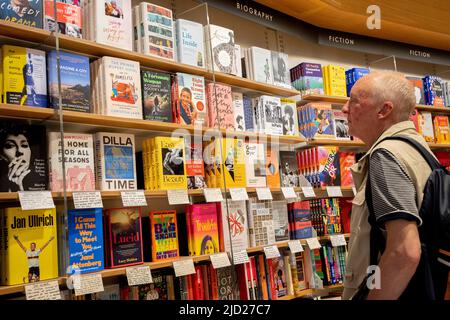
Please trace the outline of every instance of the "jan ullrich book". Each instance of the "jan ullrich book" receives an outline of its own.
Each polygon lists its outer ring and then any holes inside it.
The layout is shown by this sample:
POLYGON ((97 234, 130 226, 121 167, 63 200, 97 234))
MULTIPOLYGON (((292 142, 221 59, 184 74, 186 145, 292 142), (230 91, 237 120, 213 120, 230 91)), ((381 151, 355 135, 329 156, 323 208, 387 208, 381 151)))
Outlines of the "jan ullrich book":
POLYGON ((3 239, 2 254, 2 276, 1 283, 4 285, 14 285, 35 282, 54 278, 58 277, 58 254, 56 209, 32 210, 25 211, 20 208, 7 208, 0 212, 0 230, 2 230, 3 239))
POLYGON ((145 70, 141 71, 143 110, 144 120, 150 120, 166 122, 173 122, 172 109, 171 84, 171 78, 170 74, 145 70))
POLYGON ((100 207, 93 209, 78 209, 68 210, 69 256, 69 267, 66 273, 70 274, 96 272, 104 269, 104 256, 102 210, 100 207))
POLYGON ((158 211, 150 212, 152 255, 152 261, 160 261, 176 259, 179 255, 178 234, 176 211, 172 210, 158 211))
POLYGON ((43 0, 16 1, 6 0, 0 0, 0 19, 17 23, 32 27, 42 28, 43 24, 43 0))

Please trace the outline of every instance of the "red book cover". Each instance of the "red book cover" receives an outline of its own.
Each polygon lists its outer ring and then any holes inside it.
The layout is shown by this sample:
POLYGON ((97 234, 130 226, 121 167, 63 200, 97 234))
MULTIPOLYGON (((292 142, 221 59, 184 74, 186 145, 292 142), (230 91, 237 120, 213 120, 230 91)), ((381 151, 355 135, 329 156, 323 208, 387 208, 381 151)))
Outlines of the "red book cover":
POLYGON ((246 264, 240 264, 236 266, 236 270, 240 295, 240 300, 249 300, 249 296, 246 271, 246 265, 249 263, 244 263, 246 264))
POLYGON ((208 267, 208 271, 210 287, 210 295, 212 300, 219 300, 219 296, 218 281, 217 273, 215 269, 213 268, 212 264, 209 264, 208 267))
POLYGON ((350 216, 352 205, 352 199, 350 198, 339 198, 340 215, 341 219, 341 224, 343 229, 343 233, 350 233, 350 222, 351 218, 350 216))
POLYGON ((437 152, 434 152, 437 158, 441 164, 441 165, 445 166, 449 171, 450 169, 450 152, 446 151, 441 151, 437 152))
POLYGON ((350 169, 355 163, 355 154, 350 152, 339 152, 340 156, 339 157, 340 164, 341 178, 341 187, 353 187, 354 185, 352 174, 351 170, 350 169))
POLYGON ((193 274, 185 276, 187 281, 188 296, 188 300, 195 300, 194 288, 195 286, 195 274, 193 274))
POLYGON ((223 219, 222 215, 224 214, 228 214, 226 212, 222 212, 222 207, 220 202, 217 202, 216 205, 217 214, 218 218, 218 222, 219 238, 219 251, 221 252, 225 252, 225 248, 224 235, 225 237, 223 230, 224 232, 223 223, 223 219))
POLYGON ((209 283, 208 274, 208 265, 207 265, 203 264, 205 265, 200 265, 203 278, 203 286, 204 296, 203 300, 211 300, 210 293, 209 283))
POLYGON ((202 272, 201 267, 200 265, 196 265, 195 268, 196 273, 193 275, 194 279, 193 283, 194 295, 194 300, 204 300, 204 295, 203 280, 203 276, 202 272))
POLYGON ((211 254, 219 252, 219 241, 218 218, 217 211, 215 203, 205 203, 203 204, 195 204, 191 205, 192 244, 193 246, 194 255, 198 255, 211 254))
POLYGON ((273 267, 272 262, 273 259, 266 259, 266 266, 268 282, 268 288, 270 292, 270 294, 269 294, 272 300, 277 300, 277 296, 276 287, 274 280, 274 271, 273 267))
POLYGON ((417 110, 415 108, 414 110, 410 116, 410 120, 413 122, 417 132, 420 132, 420 123, 419 114, 417 110))

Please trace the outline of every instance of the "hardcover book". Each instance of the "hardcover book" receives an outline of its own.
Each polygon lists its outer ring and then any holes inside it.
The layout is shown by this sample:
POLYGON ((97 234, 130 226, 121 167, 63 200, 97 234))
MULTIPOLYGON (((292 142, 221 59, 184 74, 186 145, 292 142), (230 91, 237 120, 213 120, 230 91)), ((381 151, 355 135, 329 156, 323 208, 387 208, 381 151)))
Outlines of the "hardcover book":
POLYGON ((295 152, 287 151, 280 151, 280 169, 279 169, 281 176, 281 187, 298 187, 300 186, 299 182, 299 178, 298 165, 296 157, 295 152))
POLYGON ((72 0, 68 1, 64 0, 56 0, 56 16, 55 13, 54 6, 55 4, 53 0, 44 0, 44 29, 53 32, 58 31, 69 36, 77 38, 82 38, 83 19, 82 8, 82 1, 76 0, 72 0))
POLYGON ((236 284, 236 275, 235 268, 232 266, 217 269, 217 273, 218 291, 219 292, 218 299, 221 300, 235 300, 239 299, 240 295, 239 288, 236 284))
POLYGON ((245 95, 243 95, 243 104, 245 123, 245 130, 248 131, 253 131, 255 130, 254 117, 253 107, 251 98, 245 95))
POLYGON ((275 234, 273 216, 272 212, 271 203, 267 201, 260 201, 253 197, 249 197, 247 215, 248 213, 249 238, 251 247, 269 245, 275 243, 275 234))
POLYGON ((246 187, 266 187, 266 179, 265 152, 265 148, 264 144, 260 143, 253 143, 249 142, 245 144, 245 157, 246 179, 246 187))
POLYGON ((260 102, 262 106, 262 117, 260 120, 264 129, 264 134, 277 135, 283 135, 283 121, 282 116, 283 118, 281 102, 280 98, 276 97, 262 95, 260 98, 260 102))
POLYGON ((72 274, 96 272, 104 269, 104 258, 102 208, 96 208, 94 209, 76 209, 68 210, 68 228, 69 240, 68 244, 69 256, 69 267, 66 273, 72 274))
POLYGON ((414 88, 414 92, 416 99, 416 104, 420 104, 423 105, 425 104, 424 89, 423 81, 421 78, 417 77, 406 77, 413 86, 414 88))
POLYGON ((339 186, 341 182, 340 177, 340 166, 339 155, 336 147, 331 147, 326 146, 322 147, 317 147, 317 151, 319 168, 319 175, 321 187, 330 186, 339 186))
POLYGON ((215 203, 207 203, 203 204, 198 204, 188 205, 190 213, 190 221, 187 222, 190 227, 190 239, 192 247, 192 255, 200 255, 218 253, 219 251, 219 232, 218 225, 219 227, 217 208, 215 203))
POLYGON ((231 74, 236 74, 235 63, 236 56, 235 55, 235 50, 234 31, 220 26, 209 24, 204 27, 204 34, 208 69, 213 70, 216 72, 221 72, 231 74))
POLYGON ((60 192, 64 190, 62 166, 62 162, 64 159, 65 168, 66 191, 91 191, 95 190, 95 171, 94 154, 93 137, 89 134, 64 132, 64 156, 62 156, 61 140, 61 136, 59 132, 49 132, 48 136, 49 146, 49 168, 50 190, 54 192, 60 192))
POLYGON ((355 154, 351 152, 343 152, 339 151, 340 167, 341 179, 340 186, 343 187, 353 187, 354 185, 353 177, 350 168, 356 163, 355 154))
POLYGON ((227 138, 222 140, 222 151, 219 156, 220 145, 219 140, 216 140, 216 161, 218 160, 220 165, 216 165, 216 179, 218 186, 216 187, 224 188, 226 183, 227 188, 237 188, 246 186, 245 157, 245 150, 244 141, 240 139, 227 138))
POLYGON ((265 162, 266 172, 267 186, 273 188, 280 188, 280 175, 279 154, 278 147, 272 147, 268 144, 266 147, 266 164, 265 162))
POLYGON ((206 187, 205 174, 204 164, 203 159, 203 150, 201 142, 195 141, 197 137, 192 137, 193 142, 190 143, 191 137, 186 137, 185 142, 186 167, 187 183, 188 189, 202 189, 206 187))
POLYGON ((91 111, 90 104, 90 66, 88 57, 61 51, 59 52, 60 74, 61 94, 58 85, 58 76, 57 63, 58 53, 55 49, 48 53, 47 60, 48 76, 49 102, 50 107, 59 108, 59 96, 61 95, 62 101, 62 109, 67 110, 89 112, 91 111))
POLYGON ((170 74, 158 72, 144 70, 141 71, 142 89, 143 110, 144 120, 150 120, 166 122, 173 122, 172 109, 171 84, 171 78, 170 74))
POLYGON ((279 200, 277 201, 272 201, 272 212, 274 224, 275 241, 282 241, 289 240, 289 223, 287 206, 287 202, 284 200, 279 200))
POLYGON ((315 103, 309 103, 303 106, 298 108, 299 122, 299 127, 300 133, 307 138, 311 138, 318 139, 322 138, 327 139, 331 139, 335 138, 335 134, 333 112, 330 103, 313 102, 315 103))
POLYGON ((346 114, 345 114, 340 110, 332 110, 334 122, 335 136, 336 139, 343 140, 350 140, 351 138, 349 134, 348 119, 346 114))
POLYGON ((142 226, 141 225, 141 211, 140 207, 128 207, 126 208, 121 208, 109 209, 105 211, 105 236, 107 244, 107 248, 106 252, 107 256, 107 267, 114 268, 139 264, 143 262, 142 226))
POLYGON ((221 231, 223 235, 224 247, 225 251, 233 254, 245 250, 249 247, 247 213, 247 209, 245 201, 229 201, 227 205, 224 201, 221 203, 222 225, 222 229, 221 231))
POLYGON ((282 116, 282 121, 283 135, 288 135, 297 136, 299 135, 298 126, 297 109, 295 100, 283 98, 280 100, 281 104, 282 116))
POLYGON ((203 68, 205 67, 204 54, 203 28, 202 24, 187 20, 183 19, 176 19, 177 40, 178 60, 179 62, 198 67, 203 68))
POLYGON ((213 128, 217 128, 234 130, 234 123, 235 121, 231 86, 214 83, 209 83, 207 86, 207 95, 208 105, 209 127, 213 128))
POLYGON ((175 259, 179 257, 178 231, 176 211, 172 210, 170 211, 160 211, 150 212, 151 232, 152 254, 152 261, 162 261, 175 259))
POLYGON ((44 51, 16 46, 6 45, 2 45, 3 67, 3 87, 4 103, 37 107, 47 107, 47 83, 46 60, 46 55, 44 51))
POLYGON ((250 50, 250 55, 251 61, 253 68, 254 80, 260 82, 271 84, 273 84, 274 79, 273 78, 272 59, 270 50, 265 49, 257 47, 252 47, 248 50, 250 50))
POLYGON ((234 113, 234 129, 237 131, 246 131, 245 114, 243 100, 243 94, 238 92, 232 92, 232 97, 234 113))
POLYGON ((184 138, 168 137, 155 137, 154 143, 155 147, 155 165, 157 182, 160 190, 179 189, 187 189, 186 165, 184 138))
POLYGON ((279 86, 287 88, 291 88, 289 71, 288 62, 288 55, 284 53, 273 51, 271 51, 271 62, 273 70, 273 85, 279 86))
POLYGON ((17 23, 32 27, 39 28, 43 28, 43 2, 40 0, 30 0, 26 2, 19 2, 7 0, 0 0, 0 19, 17 23))
POLYGON ((450 133, 449 118, 446 116, 435 116, 433 122, 434 122, 434 126, 436 141, 436 143, 446 144, 450 144, 450 133))
POLYGON ((424 138, 427 142, 435 142, 435 138, 434 133, 432 116, 430 112, 419 112, 419 132, 424 138))
POLYGON ((191 75, 183 73, 177 73, 176 78, 176 88, 177 86, 176 94, 175 107, 178 123, 190 125, 193 124, 200 124, 205 127, 207 123, 207 109, 205 95, 205 89, 204 78, 200 76, 191 75))

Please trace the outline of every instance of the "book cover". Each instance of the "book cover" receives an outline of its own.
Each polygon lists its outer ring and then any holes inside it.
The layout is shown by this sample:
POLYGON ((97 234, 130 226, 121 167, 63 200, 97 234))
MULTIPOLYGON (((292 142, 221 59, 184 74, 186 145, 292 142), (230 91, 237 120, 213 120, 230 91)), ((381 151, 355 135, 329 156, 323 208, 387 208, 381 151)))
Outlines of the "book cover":
POLYGON ((48 168, 47 139, 45 126, 35 125, 29 125, 24 123, 11 121, 0 121, 0 141, 2 148, 0 159, 0 192, 6 192, 29 191, 37 191, 48 190, 48 168))
POLYGON ((152 254, 152 261, 162 261, 175 259, 179 257, 178 230, 176 212, 172 210, 170 211, 158 211, 150 212, 151 230, 152 254))
POLYGON ((58 277, 58 252, 57 229, 57 218, 55 209, 35 210, 24 211, 19 208, 7 208, 1 212, 3 225, 2 227, 4 240, 3 261, 3 275, 2 284, 7 285, 12 285, 23 284, 56 278, 58 277))
POLYGON ((287 202, 285 200, 281 200, 275 201, 275 199, 272 203, 272 212, 274 224, 275 241, 282 241, 289 240, 289 223, 287 206, 287 202))
POLYGON ((111 57, 103 57, 102 60, 104 71, 105 107, 105 115, 115 116, 127 118, 142 119, 142 106, 141 91, 140 68, 139 62, 111 57))
POLYGON ((239 92, 232 92, 232 97, 234 113, 234 129, 237 131, 246 131, 245 114, 243 100, 243 94, 239 92))
POLYGON ((299 108, 300 130, 303 135, 307 138, 311 138, 318 139, 322 138, 327 139, 335 139, 335 131, 334 127, 333 114, 331 104, 327 103, 317 102, 309 103, 299 108))
MULTIPOLYGON (((224 180, 227 188, 237 188, 246 186, 245 152, 244 140, 240 139, 226 138, 222 140, 222 149, 220 162, 220 166, 216 172, 216 178, 220 188, 225 188, 224 180)), ((219 146, 216 145, 216 152, 220 150, 219 140, 216 140, 216 144, 219 144, 219 146)))
POLYGON ((40 0, 31 0, 24 2, 20 1, 0 0, 0 19, 17 23, 32 27, 39 28, 43 28, 43 2, 40 0))
POLYGON ((196 22, 183 19, 176 19, 177 40, 178 60, 179 62, 198 67, 203 68, 205 67, 204 54, 203 28, 202 24, 196 22))
POLYGON ((245 128, 246 131, 254 131, 255 129, 254 116, 252 100, 251 98, 245 95, 243 95, 243 106, 244 110, 245 128))
POLYGON ((178 89, 176 95, 176 107, 179 123, 188 125, 195 124, 200 124, 206 127, 208 115, 205 96, 206 95, 204 78, 200 76, 191 75, 183 73, 177 73, 176 78, 177 87, 178 89))
POLYGON ((69 256, 69 267, 67 271, 68 274, 87 273, 99 271, 104 269, 104 258, 102 210, 100 207, 95 209, 76 209, 68 210, 68 228, 69 240, 68 244, 69 256))
POLYGON ((16 46, 6 45, 2 45, 3 67, 3 94, 5 103, 38 107, 47 107, 47 83, 46 60, 46 55, 44 51, 16 46))
POLYGON ((95 191, 95 172, 93 136, 89 134, 77 133, 72 133, 68 132, 64 133, 64 156, 62 155, 61 136, 60 132, 49 132, 48 136, 49 146, 49 166, 50 190, 54 192, 60 192, 64 190, 62 164, 64 159, 65 167, 66 191, 95 191))
POLYGON ((223 201, 221 204, 222 222, 221 224, 225 251, 233 254, 245 250, 249 247, 248 234, 247 208, 245 201, 228 201, 228 205, 223 201))
POLYGON ((206 203, 204 204, 193 204, 191 210, 192 239, 193 255, 200 255, 218 253, 219 251, 219 241, 218 218, 216 203, 206 203))
POLYGON ((125 208, 121 208, 107 209, 105 212, 105 236, 107 242, 107 267, 114 268, 139 264, 143 262, 142 226, 141 225, 141 212, 140 207, 129 207, 125 208))
POLYGON ((235 121, 233 104, 232 91, 230 86, 216 83, 209 83, 207 86, 208 114, 209 118, 209 127, 213 128, 217 128, 234 130, 234 125, 235 121))
POLYGON ((288 55, 281 52, 271 51, 271 62, 273 70, 273 84, 277 86, 283 86, 281 87, 291 88, 289 71, 288 62, 288 55))
POLYGON ((171 84, 171 78, 170 74, 145 70, 141 71, 142 88, 143 114, 145 120, 150 120, 166 122, 173 122, 172 109, 171 84))
POLYGON ((240 295, 239 288, 236 284, 236 272, 233 266, 226 267, 217 269, 218 293, 219 291, 218 300, 235 300, 239 299, 240 295))
POLYGON ((152 271, 152 275, 153 283, 142 285, 138 285, 138 300, 168 300, 168 290, 167 275, 164 274, 163 271, 158 270, 152 271))
POLYGON ((436 143, 446 144, 450 144, 450 133, 449 118, 446 116, 435 116, 433 120, 434 124, 435 135, 436 139, 436 143))
POLYGON ((424 138, 427 142, 435 142, 434 130, 433 125, 432 114, 429 112, 419 112, 419 132, 424 138))
POLYGON ((437 151, 439 152, 435 152, 435 154, 437 158, 441 164, 442 165, 448 169, 450 169, 450 152, 446 151, 437 151))
POLYGON ((54 0, 44 0, 44 29, 53 32, 58 31, 63 34, 77 38, 82 38, 83 26, 82 1, 76 0, 56 0, 56 16, 54 9, 54 0))
POLYGON ((272 212, 271 203, 267 201, 260 201, 253 197, 249 197, 247 215, 248 213, 249 238, 251 247, 269 245, 275 243, 275 236, 273 216, 272 212))
POLYGON ((59 108, 59 96, 61 95, 62 101, 62 109, 67 110, 87 112, 91 112, 90 103, 90 66, 88 57, 61 51, 59 52, 60 66, 60 72, 61 94, 59 92, 58 83, 58 78, 57 61, 58 53, 55 49, 48 53, 47 59, 48 79, 49 101, 49 106, 55 108, 59 108))
POLYGON ((105 300, 109 301, 114 300, 121 300, 120 289, 121 291, 120 284, 110 284, 108 285, 104 285, 104 291, 93 294, 92 300, 105 300))
POLYGON ((271 188, 279 188, 280 186, 280 175, 279 154, 277 146, 273 148, 269 145, 267 145, 266 148, 266 161, 265 165, 266 169, 266 174, 267 186, 271 188))
POLYGON ((271 51, 269 50, 257 47, 250 47, 250 54, 252 61, 254 77, 255 81, 261 82, 269 84, 273 84, 274 81, 273 76, 272 62, 271 51))
POLYGON ((416 104, 424 105, 425 104, 424 89, 423 81, 421 78, 417 77, 406 77, 411 84, 412 84, 414 88, 414 92, 416 100, 416 104))
POLYGON ((247 142, 245 145, 245 158, 246 180, 246 187, 266 187, 266 176, 265 155, 266 157, 265 149, 265 145, 261 143, 256 143, 247 142))
POLYGON ((287 282, 283 257, 281 255, 281 257, 270 259, 268 259, 268 263, 272 264, 271 272, 272 271, 273 282, 275 286, 276 297, 279 298, 285 296, 287 293, 287 282))
POLYGON ((209 24, 204 27, 204 34, 208 69, 213 70, 216 72, 221 72, 231 74, 235 74, 235 48, 234 31, 220 26, 209 24))
POLYGON ((341 179, 340 186, 343 187, 353 187, 354 185, 353 177, 350 168, 356 163, 355 154, 351 152, 343 152, 339 151, 340 171, 341 175, 341 179))
POLYGON ((281 187, 298 187, 300 186, 299 182, 299 178, 298 165, 295 152, 289 151, 279 151, 280 159, 280 166, 279 171, 281 175, 281 187))
POLYGON ((193 142, 190 143, 191 137, 186 137, 185 140, 186 167, 187 183, 188 189, 202 189, 206 187, 205 174, 205 168, 203 158, 203 153, 202 142, 196 141, 196 137, 192 137, 193 142))
POLYGON ((156 137, 154 142, 155 146, 156 172, 156 176, 158 180, 160 190, 179 189, 187 189, 186 166, 185 147, 184 138, 170 137, 156 137))
POLYGON ((134 134, 107 133, 100 132, 95 135, 96 169, 96 177, 97 189, 102 191, 127 190, 136 190, 137 187, 136 182, 135 147, 134 134))
POLYGON ((264 134, 277 135, 283 135, 283 116, 281 102, 280 98, 276 97, 262 95, 260 98, 260 102, 262 105, 262 111, 264 114, 261 120, 264 130, 264 134))
POLYGON ((340 110, 332 110, 334 122, 335 138, 341 140, 350 140, 351 138, 349 134, 349 130, 348 121, 347 115, 345 114, 340 110))
POLYGON ((298 127, 298 123, 296 103, 294 100, 290 99, 281 98, 280 102, 281 102, 282 117, 282 121, 283 135, 289 135, 298 136, 299 134, 298 127))
POLYGON ((323 146, 325 147, 317 147, 319 170, 319 175, 320 179, 321 187, 330 186, 339 186, 341 181, 340 178, 341 177, 339 156, 338 151, 336 147, 323 146))

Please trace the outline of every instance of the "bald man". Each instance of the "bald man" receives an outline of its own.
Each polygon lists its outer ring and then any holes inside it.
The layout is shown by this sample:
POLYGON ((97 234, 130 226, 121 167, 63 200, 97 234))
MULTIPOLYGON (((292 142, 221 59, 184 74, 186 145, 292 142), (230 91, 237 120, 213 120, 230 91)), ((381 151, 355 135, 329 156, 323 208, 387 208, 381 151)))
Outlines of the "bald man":
POLYGON ((343 299, 350 299, 371 269, 368 269, 370 262, 370 237, 371 225, 368 221, 369 213, 365 195, 369 172, 373 209, 375 216, 374 225, 381 230, 378 246, 385 249, 378 257, 378 273, 372 278, 381 280, 371 284, 367 299, 420 299, 420 292, 416 292, 409 284, 418 267, 421 255, 421 247, 418 228, 422 222, 418 212, 422 202, 424 186, 431 172, 430 168, 421 155, 409 144, 396 140, 382 140, 386 137, 401 135, 414 139, 429 150, 428 146, 423 137, 416 132, 414 125, 408 118, 415 108, 416 101, 413 87, 401 74, 394 72, 374 72, 358 80, 351 91, 349 100, 341 110, 348 115, 349 133, 361 139, 368 147, 368 152, 352 169, 357 192, 353 201, 351 221, 351 232, 344 285, 343 299))

